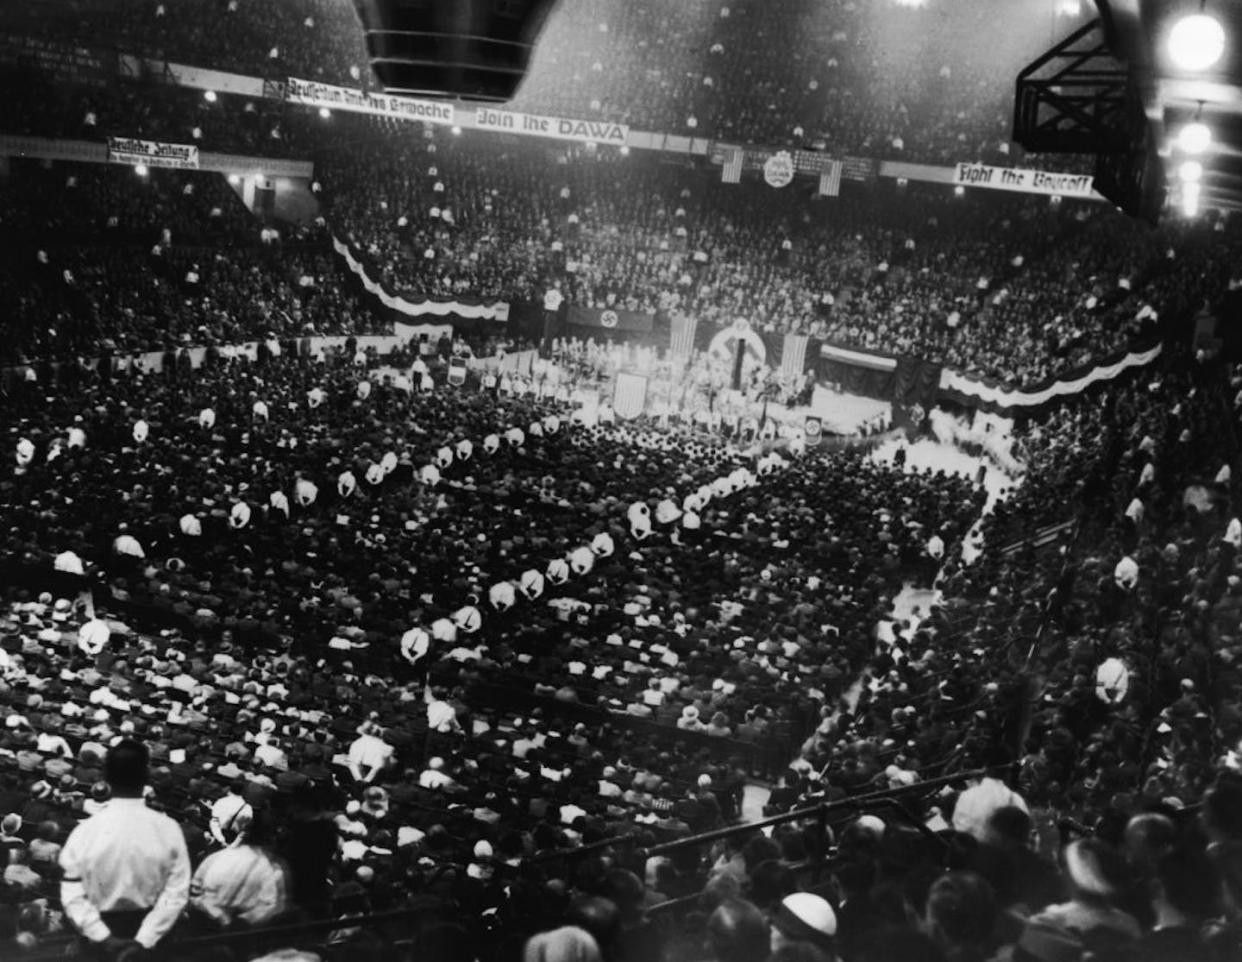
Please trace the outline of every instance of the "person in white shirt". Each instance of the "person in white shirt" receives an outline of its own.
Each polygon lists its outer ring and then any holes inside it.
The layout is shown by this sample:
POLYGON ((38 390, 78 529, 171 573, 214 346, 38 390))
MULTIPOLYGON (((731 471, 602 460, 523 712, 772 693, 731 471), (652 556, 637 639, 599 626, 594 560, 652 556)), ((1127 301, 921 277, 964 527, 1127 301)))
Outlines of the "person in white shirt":
POLYGON ((427 789, 446 789, 456 785, 455 780, 444 770, 444 759, 435 757, 428 761, 428 768, 419 775, 419 786, 427 789))
POLYGON ((147 808, 143 797, 150 759, 145 744, 125 739, 109 749, 104 770, 113 795, 106 807, 72 829, 59 858, 62 874, 60 891, 64 912, 96 957, 128 962, 157 945, 171 929, 188 902, 191 873, 189 857, 182 829, 172 818, 147 808))
POLYGON ((256 760, 270 768, 280 771, 288 771, 288 762, 287 757, 278 740, 269 736, 256 747, 254 755, 256 760))
POLYGON ((194 873, 190 887, 191 904, 200 915, 218 928, 227 928, 238 923, 257 925, 271 920, 288 909, 288 890, 285 866, 271 854, 270 847, 274 837, 275 824, 269 811, 262 809, 242 819, 237 844, 209 854, 194 873))
POLYGON ((433 732, 441 734, 447 734, 461 731, 461 726, 457 719, 456 709, 444 698, 442 693, 428 688, 425 694, 425 699, 427 706, 427 718, 429 729, 433 732))
POLYGON ((229 792, 212 804, 209 826, 211 836, 219 846, 226 847, 240 843, 242 826, 252 818, 253 811, 246 798, 246 787, 244 779, 238 778, 231 784, 229 792))
POLYGON ((349 769, 355 781, 369 783, 375 780, 382 771, 392 763, 395 748, 382 740, 382 729, 373 724, 369 723, 362 727, 359 737, 351 744, 347 754, 349 769))

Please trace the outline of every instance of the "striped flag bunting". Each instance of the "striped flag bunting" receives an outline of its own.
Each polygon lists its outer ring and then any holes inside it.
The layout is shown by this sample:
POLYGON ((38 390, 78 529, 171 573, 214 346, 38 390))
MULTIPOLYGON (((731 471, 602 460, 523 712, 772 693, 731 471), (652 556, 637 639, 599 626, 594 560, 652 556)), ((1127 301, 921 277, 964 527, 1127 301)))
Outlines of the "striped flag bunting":
POLYGON ((722 182, 729 183, 740 183, 741 176, 744 164, 744 150, 739 147, 733 147, 726 152, 722 169, 722 182))
POLYGON ((648 377, 627 372, 618 372, 614 387, 613 408, 617 416, 624 419, 631 419, 640 415, 644 411, 648 384, 648 377))
POLYGON ((784 337, 784 343, 780 361, 780 376, 782 380, 786 381, 800 377, 806 366, 807 349, 810 337, 806 335, 789 334, 784 337))
POLYGON ((676 313, 671 320, 670 345, 670 352, 673 356, 690 357, 694 349, 696 328, 698 323, 697 317, 684 313, 676 313))
POLYGON ((820 174, 818 192, 818 196, 839 196, 842 176, 843 163, 835 159, 826 165, 820 174))

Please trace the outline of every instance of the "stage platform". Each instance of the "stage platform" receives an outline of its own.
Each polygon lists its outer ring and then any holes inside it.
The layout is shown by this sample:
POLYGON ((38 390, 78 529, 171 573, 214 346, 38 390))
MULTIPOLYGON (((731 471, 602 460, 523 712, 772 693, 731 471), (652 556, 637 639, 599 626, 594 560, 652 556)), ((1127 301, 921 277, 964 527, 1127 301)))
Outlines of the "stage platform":
POLYGON ((819 417, 823 424, 823 433, 850 436, 860 434, 865 425, 873 425, 870 433, 874 434, 882 425, 885 429, 891 421, 891 403, 859 396, 839 393, 817 386, 814 391, 811 405, 807 407, 789 408, 779 405, 769 406, 768 414, 780 422, 801 425, 807 416, 819 417))

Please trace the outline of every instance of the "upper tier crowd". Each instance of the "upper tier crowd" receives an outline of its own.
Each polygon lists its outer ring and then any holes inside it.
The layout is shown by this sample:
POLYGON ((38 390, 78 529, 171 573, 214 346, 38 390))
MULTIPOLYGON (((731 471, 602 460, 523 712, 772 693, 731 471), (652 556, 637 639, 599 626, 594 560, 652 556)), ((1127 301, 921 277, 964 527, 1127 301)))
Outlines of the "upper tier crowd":
POLYGON ((318 334, 371 333, 384 328, 368 297, 343 280, 343 264, 328 246, 333 235, 353 245, 371 277, 417 301, 429 297, 539 300, 554 286, 573 304, 690 315, 707 329, 746 319, 762 331, 801 333, 882 354, 911 354, 1007 384, 1035 384, 1149 340, 1159 322, 1188 318, 1232 284, 1238 236, 1233 224, 1215 221, 1135 232, 1123 217, 1106 208, 991 195, 961 197, 914 186, 879 188, 868 196, 816 201, 754 183, 723 185, 709 172, 668 168, 649 161, 453 137, 414 140, 360 124, 327 139, 313 187, 323 212, 307 227, 261 227, 222 175, 156 169, 141 177, 124 167, 16 162, 2 188, 6 209, 0 224, 25 271, 5 275, 12 331, 3 348, 9 356, 59 357, 318 334))
POLYGON ((795 187, 777 191, 758 182, 722 184, 714 172, 666 166, 646 159, 465 136, 416 137, 375 129, 318 155, 326 216, 333 229, 359 249, 373 276, 391 289, 426 296, 540 299, 547 288, 557 284, 571 303, 693 315, 699 323, 724 327, 743 317, 761 330, 803 333, 882 353, 911 354, 942 362, 972 376, 1030 385, 1115 353, 1152 331, 1159 318, 1185 317, 1226 288, 1239 236, 1231 224, 1176 224, 1144 232, 1109 207, 979 193, 961 196, 939 189, 886 185, 861 198, 811 199, 795 187))
MULTIPOLYGON (((876 158, 903 158, 942 163, 969 160, 1007 162, 1017 158, 1019 149, 1010 143, 1012 85, 996 78, 1009 78, 1086 17, 1056 15, 1051 3, 1034 12, 1024 0, 1001 0, 989 7, 987 43, 974 42, 980 31, 977 5, 961 0, 927 5, 808 0, 757 3, 698 0, 675 4, 588 0, 556 5, 538 43, 529 74, 512 107, 529 112, 626 123, 638 129, 750 143, 812 147, 876 158)), ((144 0, 138 7, 118 0, 63 0, 54 5, 4 11, 12 32, 31 31, 76 42, 87 36, 102 47, 140 51, 177 62, 281 80, 291 76, 354 87, 371 85, 363 33, 350 0, 298 0, 274 5, 248 0, 144 0)))

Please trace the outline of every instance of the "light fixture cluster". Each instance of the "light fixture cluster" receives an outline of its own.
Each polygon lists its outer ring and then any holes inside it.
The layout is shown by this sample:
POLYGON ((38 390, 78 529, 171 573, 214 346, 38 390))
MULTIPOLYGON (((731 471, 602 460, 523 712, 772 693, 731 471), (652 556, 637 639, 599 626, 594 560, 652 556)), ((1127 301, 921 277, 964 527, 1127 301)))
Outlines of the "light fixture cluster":
MULTIPOLYGON (((1218 65, 1224 56, 1229 40, 1221 21, 1206 11, 1207 0, 1200 0, 1199 11, 1181 16, 1173 24, 1167 35, 1166 51, 1169 63, 1177 70, 1190 73, 1202 73, 1218 65)), ((1188 217, 1198 214, 1204 168, 1202 162, 1196 159, 1207 151, 1212 142, 1212 130, 1202 119, 1203 105, 1201 101, 1194 117, 1175 133, 1173 145, 1182 158, 1176 169, 1180 187, 1183 213, 1188 217)))
POLYGON ((1192 72, 1198 72, 1210 69, 1220 61, 1226 46, 1226 33, 1220 21, 1204 12, 1202 6, 1199 13, 1184 16, 1175 22, 1168 36, 1167 47, 1170 60, 1177 69, 1192 72))

